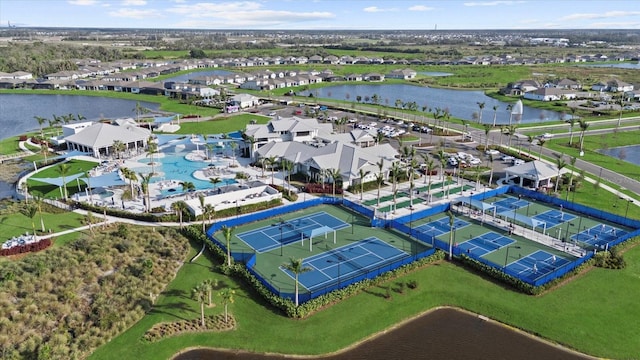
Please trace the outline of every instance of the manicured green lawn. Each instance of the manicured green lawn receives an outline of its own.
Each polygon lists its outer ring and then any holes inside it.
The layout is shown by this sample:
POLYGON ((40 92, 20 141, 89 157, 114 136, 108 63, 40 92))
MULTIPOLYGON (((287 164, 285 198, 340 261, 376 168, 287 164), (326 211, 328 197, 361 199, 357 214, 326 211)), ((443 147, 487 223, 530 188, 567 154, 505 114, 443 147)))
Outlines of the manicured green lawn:
MULTIPOLYGON (((8 215, 0 215, 0 224, 2 224, 2 235, 0 242, 12 237, 20 235, 26 232, 33 233, 32 221, 39 235, 42 235, 41 230, 41 221, 39 212, 34 216, 33 220, 20 212, 8 215)), ((55 233, 68 230, 82 226, 82 216, 73 212, 53 213, 42 212, 42 217, 46 231, 50 229, 55 233)))
MULTIPOLYGON (((201 257, 195 264, 186 263, 150 314, 123 334, 99 349, 92 355, 91 359, 135 358, 140 359, 166 359, 181 349, 198 346, 293 354, 319 354, 338 350, 397 323, 439 305, 458 306, 493 318, 595 356, 615 358, 634 358, 640 351, 640 337, 636 336, 640 309, 636 304, 636 296, 640 291, 640 247, 636 247, 625 254, 629 267, 618 271, 594 268, 583 275, 546 294, 534 297, 522 294, 500 284, 495 283, 453 264, 441 262, 338 303, 304 320, 295 320, 283 317, 234 281, 210 270, 216 263, 201 257), (156 343, 143 343, 141 338, 145 331, 157 322, 196 318, 199 313, 196 302, 189 299, 189 290, 199 282, 212 276, 224 281, 225 286, 236 288, 235 303, 229 307, 238 321, 238 328, 231 332, 190 334, 167 339, 156 343), (399 294, 392 291, 392 300, 384 300, 385 287, 400 281, 418 280, 418 289, 399 294)), ((222 311, 221 305, 205 311, 212 314, 222 311)))
MULTIPOLYGON (((32 179, 34 178, 61 178, 62 176, 59 165, 58 164, 38 172, 26 181, 31 194, 47 198, 61 198, 60 187, 32 179)), ((69 177, 75 174, 83 173, 97 166, 96 162, 77 160, 71 160, 66 163, 70 165, 68 172, 64 177, 69 177)), ((84 190, 84 182, 73 180, 67 180, 67 191, 70 196, 76 193, 84 190)))
POLYGON ((175 134, 216 134, 227 133, 235 131, 244 130, 249 123, 253 120, 255 120, 257 124, 265 124, 272 118, 257 114, 241 114, 239 115, 233 115, 226 117, 218 117, 212 120, 204 121, 194 121, 190 118, 190 122, 181 122, 180 128, 175 134))
POLYGON ((14 154, 20 151, 19 145, 19 137, 17 136, 13 136, 15 137, 12 137, 0 140, 0 155, 14 154))

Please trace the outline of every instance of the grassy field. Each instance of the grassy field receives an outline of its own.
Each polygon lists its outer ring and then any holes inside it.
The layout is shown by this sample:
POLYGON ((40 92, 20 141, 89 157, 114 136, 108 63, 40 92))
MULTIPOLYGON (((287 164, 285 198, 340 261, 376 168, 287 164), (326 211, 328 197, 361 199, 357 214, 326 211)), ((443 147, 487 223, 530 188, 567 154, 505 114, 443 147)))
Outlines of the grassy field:
POLYGON ((257 114, 238 114, 240 115, 219 116, 207 121, 195 121, 191 118, 189 122, 181 122, 179 130, 174 133, 176 134, 218 134, 244 130, 249 123, 253 120, 255 120, 257 124, 265 124, 272 118, 257 114))
MULTIPOLYGON (((209 258, 201 257, 194 263, 186 263, 148 315, 130 329, 95 352, 90 359, 136 358, 141 359, 166 359, 180 350, 189 347, 203 346, 259 352, 312 355, 336 351, 436 306, 443 305, 457 306, 482 314, 575 349, 597 356, 612 358, 634 358, 640 351, 640 337, 622 335, 635 333, 640 310, 635 304, 635 296, 640 290, 640 283, 636 280, 640 274, 640 248, 636 247, 625 254, 629 265, 625 270, 615 271, 594 268, 579 278, 541 296, 528 296, 486 279, 451 263, 442 262, 356 295, 303 320, 295 320, 283 317, 261 301, 255 299, 253 293, 243 285, 210 270, 219 264, 209 258), (189 299, 189 289, 208 277, 223 281, 222 286, 236 289, 236 302, 229 307, 239 325, 234 331, 222 333, 194 333, 166 339, 156 343, 145 343, 141 339, 145 331, 155 323, 196 318, 199 314, 197 302, 189 299), (417 280, 418 289, 400 294, 393 292, 391 301, 383 298, 387 286, 394 287, 397 281, 417 280)), ((221 313, 222 306, 205 309, 207 314, 221 313)))
MULTIPOLYGON (((38 172, 28 179, 27 183, 30 193, 35 196, 40 196, 46 198, 61 198, 60 188, 58 186, 32 179, 33 178, 61 178, 62 174, 58 165, 56 165, 38 172)), ((81 174, 92 169, 98 165, 96 162, 77 160, 71 160, 66 163, 70 165, 68 172, 65 176, 67 178, 75 174, 81 174)), ((67 191, 69 196, 81 191, 84 191, 84 182, 79 181, 80 186, 76 180, 67 181, 67 191)))

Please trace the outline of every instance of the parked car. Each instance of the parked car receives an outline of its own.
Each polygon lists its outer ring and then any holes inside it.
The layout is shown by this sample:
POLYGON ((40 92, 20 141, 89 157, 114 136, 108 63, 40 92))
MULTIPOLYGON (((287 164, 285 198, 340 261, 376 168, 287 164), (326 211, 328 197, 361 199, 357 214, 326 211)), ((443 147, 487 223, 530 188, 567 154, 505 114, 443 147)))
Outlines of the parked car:
POLYGON ((278 114, 274 111, 270 112, 269 111, 268 116, 275 116, 278 114))
POLYGON ((517 165, 521 165, 525 163, 525 161, 521 159, 513 159, 512 161, 512 165, 516 166, 517 165))
POLYGON ((494 149, 487 149, 485 152, 485 154, 490 155, 496 156, 500 154, 500 152, 498 150, 494 149))
POLYGON ((450 157, 447 162, 450 166, 457 166, 458 164, 458 160, 454 157, 450 157))
POLYGON ((515 158, 513 156, 505 155, 500 159, 504 162, 512 162, 515 158))
POLYGON ((421 132, 424 133, 428 133, 432 131, 432 129, 427 126, 422 126, 421 128, 421 132))

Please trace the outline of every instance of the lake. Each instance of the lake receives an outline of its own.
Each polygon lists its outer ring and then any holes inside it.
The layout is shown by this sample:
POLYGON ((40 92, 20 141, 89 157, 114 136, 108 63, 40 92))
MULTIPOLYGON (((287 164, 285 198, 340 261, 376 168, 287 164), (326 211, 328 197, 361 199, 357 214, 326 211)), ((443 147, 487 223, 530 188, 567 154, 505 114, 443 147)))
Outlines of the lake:
POLYGON ((582 64, 579 66, 592 67, 598 67, 613 68, 632 69, 636 69, 640 70, 640 62, 636 63, 634 63, 624 62, 624 63, 602 64, 582 64))
POLYGON ((629 146, 616 147, 605 149, 598 149, 597 151, 603 154, 638 165, 640 166, 640 145, 633 145, 629 146))
MULTIPOLYGON (((427 359, 466 360, 471 359, 568 360, 586 359, 584 357, 556 346, 538 340, 530 336, 517 332, 499 324, 484 320, 474 315, 452 309, 440 309, 411 321, 378 337, 365 342, 350 350, 343 353, 321 358, 328 360, 385 360, 389 359, 418 360, 427 359)), ((289 357, 273 355, 265 355, 234 351, 228 352, 206 349, 200 349, 186 352, 175 357, 174 360, 191 360, 234 359, 238 360, 261 359, 265 360, 286 359, 289 357)), ((317 336, 330 337, 330 334, 320 334, 317 336)))
MULTIPOLYGON (((379 104, 391 107, 388 112, 393 115, 396 99, 405 102, 416 102, 419 110, 424 106, 433 109, 437 108, 448 109, 453 117, 464 119, 473 119, 473 113, 480 113, 478 103, 485 103, 482 117, 483 123, 493 123, 494 112, 492 106, 498 106, 496 124, 508 125, 510 115, 507 109, 507 103, 486 96, 483 91, 472 91, 445 89, 401 84, 359 84, 357 85, 339 85, 320 88, 311 90, 319 97, 342 100, 346 100, 348 93, 349 101, 356 101, 356 97, 360 95, 363 99, 367 96, 371 97, 376 93, 381 100, 379 104)), ((524 106, 522 119, 521 123, 530 123, 560 120, 561 113, 524 106)), ((310 92, 302 92, 297 95, 308 96, 310 92)), ((511 119, 515 125, 515 119, 511 119)))
MULTIPOLYGON (((104 118, 112 119, 137 116, 134 111, 137 101, 102 97, 66 95, 15 94, 0 94, 0 127, 3 131, 0 138, 6 138, 40 128, 34 117, 37 116, 52 119, 54 115, 58 116, 72 114, 76 116, 81 113, 88 120, 98 120, 104 118)), ((156 111, 160 108, 158 103, 140 102, 140 106, 156 111)), ((43 124, 47 127, 48 123, 43 124)))

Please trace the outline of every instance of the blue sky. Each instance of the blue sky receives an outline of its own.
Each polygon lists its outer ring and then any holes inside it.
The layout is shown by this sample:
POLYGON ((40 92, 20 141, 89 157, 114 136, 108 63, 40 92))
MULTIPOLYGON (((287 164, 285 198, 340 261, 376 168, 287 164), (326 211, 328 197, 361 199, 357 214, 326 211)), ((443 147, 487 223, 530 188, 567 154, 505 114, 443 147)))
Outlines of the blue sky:
POLYGON ((229 29, 404 29, 433 29, 437 26, 438 30, 474 29, 640 29, 640 0, 450 0, 428 1, 412 0, 408 1, 334 0, 258 0, 236 1, 230 0, 214 1, 192 0, 0 0, 0 26, 6 27, 8 22, 20 26, 140 28, 229 29))

